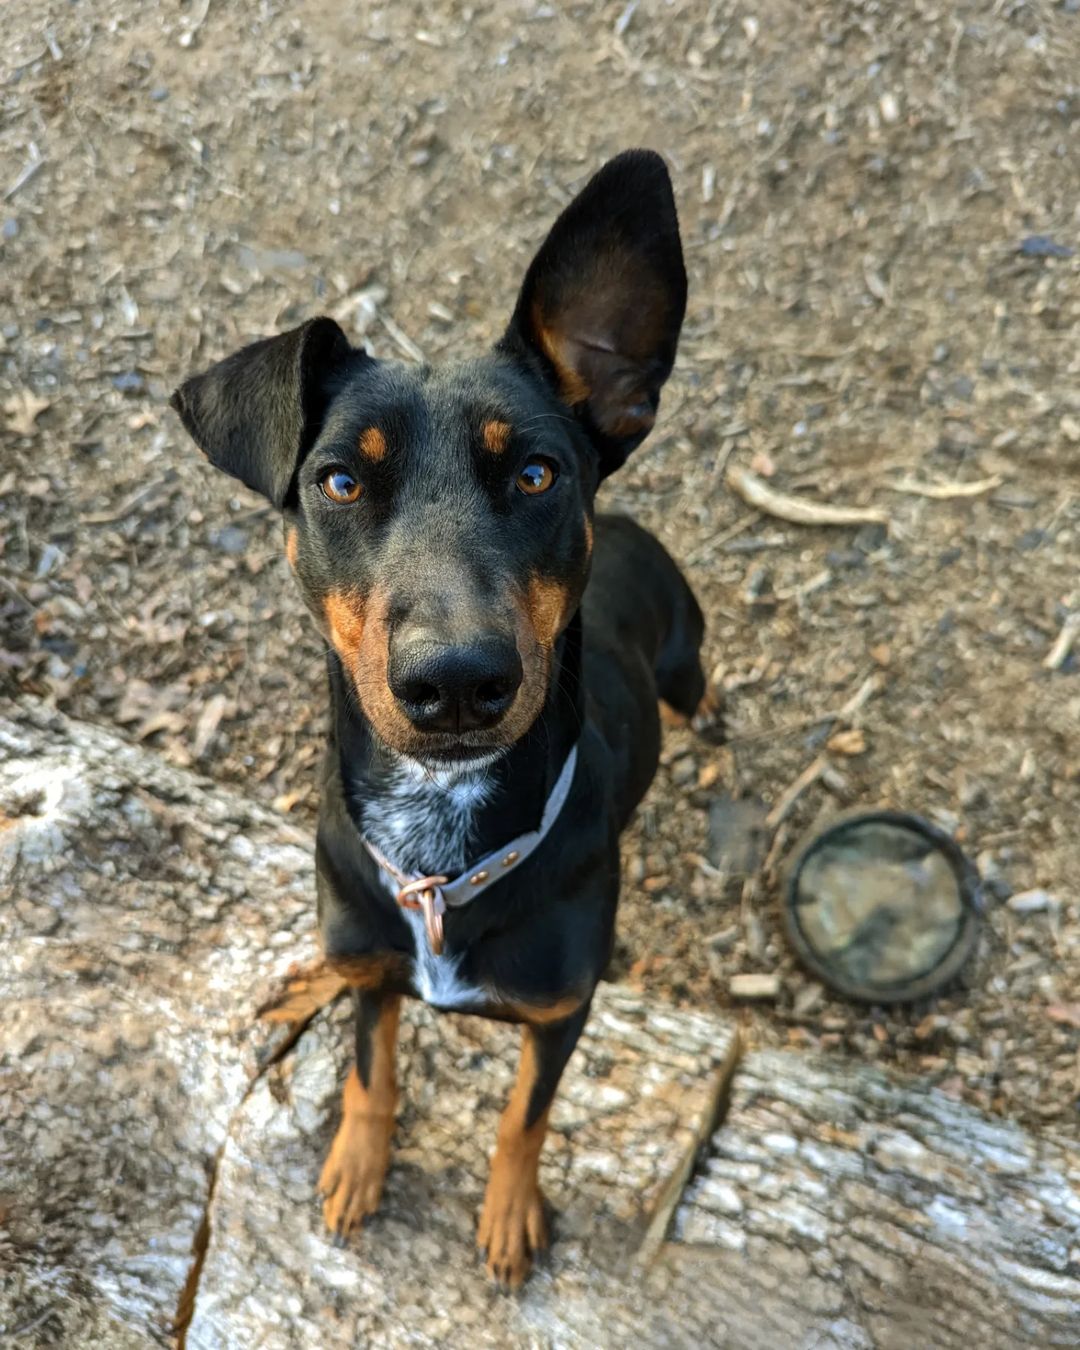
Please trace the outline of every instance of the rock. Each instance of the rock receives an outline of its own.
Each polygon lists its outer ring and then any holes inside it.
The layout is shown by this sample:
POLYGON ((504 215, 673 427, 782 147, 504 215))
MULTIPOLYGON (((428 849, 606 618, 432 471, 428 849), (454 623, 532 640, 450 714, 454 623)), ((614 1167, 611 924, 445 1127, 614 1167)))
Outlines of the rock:
POLYGON ((1053 908, 1057 908, 1060 903, 1058 899, 1045 890, 1041 889, 1034 889, 1017 893, 1009 897, 1006 903, 1007 907, 1016 914, 1024 915, 1041 912, 1053 908))
POLYGON ((675 760, 671 767, 672 782, 678 786, 684 786, 695 780, 697 776, 697 767, 695 757, 691 754, 686 754, 675 760))
POLYGON ((1045 235, 1031 235, 1024 238, 1020 243, 1018 251, 1024 256, 1038 258, 1071 258, 1075 251, 1070 247, 1057 242, 1045 235))
POLYGON ((756 871, 764 858, 767 841, 766 819, 769 811, 759 798, 734 798, 724 795, 716 798, 709 807, 709 818, 707 856, 710 863, 722 872, 725 880, 734 877, 744 877, 756 871))
POLYGON ((778 975, 770 973, 745 973, 735 975, 731 978, 729 989, 732 997, 739 999, 758 1000, 775 999, 781 990, 781 982, 778 975))

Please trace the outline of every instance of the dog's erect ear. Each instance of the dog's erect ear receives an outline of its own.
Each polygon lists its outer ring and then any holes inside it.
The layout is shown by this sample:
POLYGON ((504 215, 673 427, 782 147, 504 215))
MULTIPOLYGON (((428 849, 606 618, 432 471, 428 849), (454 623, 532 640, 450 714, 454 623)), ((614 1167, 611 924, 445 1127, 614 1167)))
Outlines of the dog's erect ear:
POLYGON ((339 326, 330 318, 316 318, 282 335, 251 344, 182 384, 169 401, 191 436, 213 464, 267 497, 279 510, 286 501, 302 457, 315 439, 340 375, 351 357, 364 357, 353 350, 339 326))
POLYGON ((527 350, 538 356, 563 401, 578 411, 599 449, 601 477, 618 468, 654 425, 661 387, 671 372, 686 301, 686 279, 672 187, 664 161, 654 152, 634 149, 608 162, 561 214, 527 272, 508 331, 499 346, 508 352, 527 350))

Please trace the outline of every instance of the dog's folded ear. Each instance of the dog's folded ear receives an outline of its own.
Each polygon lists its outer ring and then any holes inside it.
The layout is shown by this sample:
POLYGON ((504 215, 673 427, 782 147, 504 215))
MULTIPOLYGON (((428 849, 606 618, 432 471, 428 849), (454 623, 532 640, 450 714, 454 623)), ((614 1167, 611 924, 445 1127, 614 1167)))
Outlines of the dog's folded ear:
POLYGON ((319 432, 327 407, 350 360, 368 358, 352 348, 338 324, 326 317, 312 320, 284 334, 249 345, 179 386, 170 401, 194 441, 214 465, 261 493, 280 509, 289 497, 299 464, 319 432))
POLYGON ((563 401, 577 410, 599 451, 601 477, 613 472, 646 436, 655 421, 660 389, 671 372, 686 301, 686 279, 672 187, 665 163, 654 151, 634 150, 618 155, 600 170, 561 214, 526 274, 511 323, 499 348, 538 360, 563 401))

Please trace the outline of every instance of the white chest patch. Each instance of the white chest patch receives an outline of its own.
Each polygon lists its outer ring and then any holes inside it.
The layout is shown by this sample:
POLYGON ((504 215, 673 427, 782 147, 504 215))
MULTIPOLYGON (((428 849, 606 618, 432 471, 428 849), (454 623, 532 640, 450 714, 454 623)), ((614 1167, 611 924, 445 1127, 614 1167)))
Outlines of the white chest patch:
MULTIPOLYGON (((361 808, 363 831, 370 840, 401 872, 457 876, 471 859, 470 845, 476 811, 487 801, 491 785, 484 768, 455 771, 430 771, 404 758, 394 765, 378 796, 363 801, 361 808)), ((437 956, 431 951, 421 912, 412 910, 401 911, 413 934, 413 980, 424 1002, 443 1008, 475 1007, 489 1000, 484 991, 463 981, 458 975, 459 957, 448 955, 437 956)), ((381 877, 389 892, 396 896, 397 886, 384 872, 381 877)))
POLYGON ((476 813, 489 797, 491 784, 485 769, 448 770, 427 770, 412 761, 401 758, 392 765, 377 795, 360 803, 363 828, 368 838, 402 871, 453 876, 462 871, 470 860, 470 844, 476 813))

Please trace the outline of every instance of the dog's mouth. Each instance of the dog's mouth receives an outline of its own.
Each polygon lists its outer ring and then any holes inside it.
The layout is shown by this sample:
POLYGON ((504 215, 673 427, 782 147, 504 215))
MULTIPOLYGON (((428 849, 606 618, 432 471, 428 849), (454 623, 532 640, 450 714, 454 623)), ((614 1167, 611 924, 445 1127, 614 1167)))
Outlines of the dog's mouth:
POLYGON ((497 727, 486 733, 438 734, 407 733, 403 736, 387 736, 382 729, 376 728, 378 739, 395 755, 408 760, 426 770, 450 773, 482 770, 495 763, 508 752, 512 744, 499 736, 497 727))
POLYGON ((452 739, 429 745, 421 745, 409 751, 409 757, 429 768, 483 768, 504 756, 509 747, 490 740, 480 742, 452 739))
POLYGON ((473 746, 459 743, 454 745, 440 746, 412 752, 411 757, 424 768, 446 772, 482 770, 490 767, 506 753, 509 747, 501 745, 473 746))

